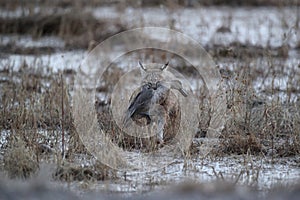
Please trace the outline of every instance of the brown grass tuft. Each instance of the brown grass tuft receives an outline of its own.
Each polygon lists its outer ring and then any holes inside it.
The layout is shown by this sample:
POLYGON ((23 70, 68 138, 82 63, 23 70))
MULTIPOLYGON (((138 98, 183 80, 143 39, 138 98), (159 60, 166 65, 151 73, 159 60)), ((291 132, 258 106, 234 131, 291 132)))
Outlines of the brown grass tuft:
POLYGON ((35 173, 36 173, 39 168, 39 163, 37 162, 37 158, 34 150, 26 145, 26 144, 20 137, 16 136, 11 136, 10 139, 9 144, 5 151, 4 156, 4 168, 10 178, 19 178, 23 179, 28 178, 34 174, 35 173))
POLYGON ((109 178, 115 177, 115 175, 110 168, 98 162, 97 161, 94 165, 88 166, 78 166, 71 163, 67 164, 66 163, 62 165, 57 168, 54 174, 54 178, 57 179, 67 181, 89 181, 87 180, 96 181, 101 181, 105 180, 109 178))

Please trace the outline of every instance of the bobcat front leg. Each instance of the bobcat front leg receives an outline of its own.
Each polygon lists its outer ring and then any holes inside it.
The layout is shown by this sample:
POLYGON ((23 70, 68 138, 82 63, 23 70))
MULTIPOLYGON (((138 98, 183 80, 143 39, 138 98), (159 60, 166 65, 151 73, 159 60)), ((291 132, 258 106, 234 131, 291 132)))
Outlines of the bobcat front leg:
POLYGON ((157 138, 159 143, 162 144, 164 143, 164 129, 166 122, 166 115, 167 113, 163 106, 156 104, 150 110, 150 115, 152 120, 150 128, 151 128, 151 131, 155 131, 156 133, 157 138))

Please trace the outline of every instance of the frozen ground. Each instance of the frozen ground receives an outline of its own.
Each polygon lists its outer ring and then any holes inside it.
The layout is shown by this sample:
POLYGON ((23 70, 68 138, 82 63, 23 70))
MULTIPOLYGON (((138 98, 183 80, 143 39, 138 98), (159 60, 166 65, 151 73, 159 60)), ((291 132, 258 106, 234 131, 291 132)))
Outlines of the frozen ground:
MULTIPOLYGON (((195 158, 187 159, 171 157, 167 155, 158 156, 154 156, 155 162, 160 163, 161 169, 151 163, 145 162, 144 168, 136 170, 128 168, 127 170, 121 170, 116 173, 116 178, 111 180, 101 181, 92 181, 88 180, 80 181, 74 181, 62 183, 54 181, 54 186, 61 185, 66 188, 70 189, 78 195, 84 195, 91 191, 96 192, 107 192, 118 193, 122 195, 128 196, 156 191, 163 191, 170 186, 174 186, 183 182, 191 182, 199 184, 211 183, 216 181, 225 182, 225 184, 242 186, 246 188, 258 190, 260 196, 264 196, 272 189, 278 187, 290 187, 299 183, 300 179, 299 156, 288 158, 277 158, 246 155, 218 156, 217 157, 195 158), (165 163, 163 166, 161 163, 165 163)), ((49 179, 55 168, 55 164, 45 163, 41 162, 41 169, 40 176, 45 179, 49 179)), ((95 161, 83 158, 86 156, 78 154, 78 161, 74 161, 81 166, 88 166, 95 161)), ((140 159, 143 154, 137 152, 128 154, 133 163, 141 163, 140 159)), ((0 147, 6 143, 6 138, 9 131, 1 131, 0 147)), ((50 148, 54 152, 62 146, 59 142, 56 147, 50 148)), ((47 131, 41 131, 40 134, 47 135, 47 131)), ((0 159, 3 159, 2 152, 0 152, 0 159)), ((58 138, 52 138, 54 142, 58 138)), ((56 160, 53 156, 50 160, 56 160)))
POLYGON ((282 8, 272 7, 237 8, 223 7, 210 7, 183 9, 178 9, 170 10, 164 7, 158 8, 143 8, 139 9, 131 8, 126 8, 120 11, 113 7, 100 7, 92 10, 93 14, 100 19, 120 20, 123 23, 127 24, 129 28, 133 28, 147 26, 160 26, 167 27, 178 30, 190 36, 198 41, 202 46, 221 45, 227 45, 236 42, 246 45, 260 46, 265 47, 278 47, 284 44, 288 44, 293 48, 298 45, 300 38, 299 30, 300 22, 297 18, 299 14, 296 7, 286 7, 282 8))
MULTIPOLYGON (((91 13, 98 19, 110 20, 113 22, 119 21, 129 29, 138 27, 151 26, 157 26, 168 27, 180 31, 196 40, 203 46, 207 48, 214 46, 229 46, 234 43, 247 46, 276 48, 285 45, 289 46, 287 57, 283 60, 272 55, 272 63, 286 71, 285 76, 296 69, 300 64, 299 58, 300 54, 298 49, 300 41, 299 27, 300 27, 299 14, 296 7, 244 7, 240 8, 220 7, 201 7, 185 9, 168 9, 164 7, 144 8, 134 8, 128 7, 121 9, 114 7, 100 7, 96 8, 84 8, 91 13)), ((29 65, 39 63, 39 66, 50 66, 55 71, 61 70, 67 68, 77 70, 81 62, 87 54, 83 51, 62 52, 58 52, 44 55, 26 55, 6 54, 2 55, 1 62, 1 66, 7 66, 8 63, 13 63, 16 68, 26 61, 29 65)), ((15 36, 3 35, 0 40, 1 45, 12 44, 18 47, 52 47, 60 49, 64 48, 64 41, 57 37, 48 37, 40 39, 34 39, 29 36, 15 36)), ((242 64, 248 64, 252 67, 265 68, 270 65, 270 57, 258 57, 250 61, 246 60, 237 62, 233 60, 222 60, 216 63, 222 67, 226 67, 232 70, 242 64)), ((287 82, 286 77, 278 77, 275 83, 275 87, 281 90, 286 89, 287 82)), ((262 84, 259 79, 255 85, 255 89, 264 89, 265 85, 269 85, 270 80, 264 80, 262 84)), ((15 11, 6 11, 6 15, 12 17, 19 17, 20 8, 15 11)), ((132 58, 130 63, 123 62, 117 64, 126 70, 126 65, 133 65, 132 58)), ((114 59, 114 52, 109 52, 107 56, 113 61, 114 59)), ((154 39, 163 40, 160 35, 151 35, 154 39)))
MULTIPOLYGON (((297 8, 289 7, 280 8, 276 7, 235 8, 223 7, 214 7, 179 9, 170 10, 163 7, 157 8, 130 8, 118 9, 114 7, 101 7, 97 8, 87 8, 96 18, 122 22, 129 28, 133 28, 145 26, 163 26, 178 30, 192 37, 202 45, 209 48, 220 45, 229 47, 233 42, 248 46, 277 48, 287 44, 290 48, 287 58, 272 57, 271 62, 282 69, 281 75, 276 76, 273 86, 283 91, 292 83, 288 83, 288 75, 299 73, 300 59, 299 47, 300 43, 299 20, 299 12, 297 8)), ((263 196, 265 191, 277 185, 289 186, 300 181, 299 157, 276 159, 247 156, 228 156, 220 158, 207 158, 200 160, 188 160, 186 164, 182 159, 176 160, 164 169, 149 173, 119 172, 120 179, 100 182, 79 182, 75 181, 63 185, 79 193, 84 193, 90 191, 110 191, 130 194, 139 193, 156 189, 163 190, 166 185, 172 184, 186 179, 191 180, 195 179, 201 183, 213 181, 217 179, 236 182, 240 185, 257 187, 263 196)), ((84 49, 75 51, 60 51, 45 55, 29 55, 9 54, 1 55, 0 62, 1 67, 13 66, 16 71, 24 61, 31 66, 46 67, 52 68, 54 72, 65 69, 72 69, 77 70, 87 53, 84 49)), ((40 39, 35 39, 30 36, 15 36, 1 35, 0 45, 13 44, 18 47, 41 47, 45 46, 63 49, 65 44, 59 37, 48 37, 40 39)), ((216 63, 220 66, 233 70, 246 63, 253 67, 263 70, 270 65, 270 57, 256 57, 250 61, 220 60, 216 63)), ((272 84, 273 79, 258 77, 253 87, 259 92, 265 90, 272 84)), ((18 9, 14 12, 0 12, 2 16, 18 17, 31 11, 18 9)), ((120 68, 126 70, 128 66, 135 62, 136 57, 132 56, 127 62, 118 63, 120 68)), ((115 61, 114 53, 106 56, 115 61)), ((3 143, 4 134, 1 133, 2 137, 0 142, 3 143)), ((151 36, 161 40, 159 35, 151 36)))
POLYGON ((278 159, 271 161, 271 158, 266 158, 247 156, 226 156, 228 157, 199 159, 188 160, 187 163, 180 159, 174 160, 174 162, 162 169, 146 173, 132 172, 119 172, 120 179, 100 182, 80 182, 76 181, 68 184, 68 187, 77 192, 77 194, 82 195, 89 191, 102 192, 108 192, 119 193, 128 196, 154 191, 164 191, 170 186, 182 183, 183 182, 191 182, 201 184, 209 183, 217 181, 225 181, 227 185, 236 184, 239 186, 248 187, 259 191, 259 196, 263 197, 271 189, 278 187, 290 187, 299 182, 300 176, 300 170, 297 163, 299 162, 299 157, 295 157, 294 159, 278 159))

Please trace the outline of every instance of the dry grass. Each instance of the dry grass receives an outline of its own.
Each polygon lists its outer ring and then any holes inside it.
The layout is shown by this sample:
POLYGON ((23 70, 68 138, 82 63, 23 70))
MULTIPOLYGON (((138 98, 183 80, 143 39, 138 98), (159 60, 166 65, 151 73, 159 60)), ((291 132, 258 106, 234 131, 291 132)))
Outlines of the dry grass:
POLYGON ((55 179, 57 179, 69 182, 74 181, 101 181, 108 179, 112 179, 116 178, 116 176, 115 172, 108 167, 104 165, 98 161, 94 164, 89 166, 85 166, 75 165, 71 163, 65 163, 57 168, 54 174, 53 175, 55 179))
MULTIPOLYGON (((96 41, 99 43, 108 37, 125 30, 125 27, 117 22, 110 22, 96 19, 90 13, 82 12, 80 8, 74 8, 68 11, 54 13, 42 12, 36 13, 19 18, 1 17, 0 20, 0 34, 7 34, 30 35, 34 38, 39 38, 45 36, 57 36, 61 38, 65 41, 65 48, 68 49, 88 48, 91 41, 96 41)), ((14 46, 14 44, 9 44, 1 47, 2 51, 9 53, 13 52, 30 54, 28 53, 47 53, 52 52, 56 49, 49 47, 41 47, 37 49, 30 48, 21 49, 14 46)))
MULTIPOLYGON (((273 98, 272 100, 263 99, 264 94, 259 94, 255 93, 252 87, 253 78, 257 77, 250 72, 250 68, 244 68, 236 74, 225 70, 221 70, 228 84, 227 91, 228 120, 222 134, 221 139, 222 142, 221 147, 223 153, 230 154, 232 153, 243 154, 250 152, 251 154, 282 157, 280 156, 292 156, 297 155, 300 151, 299 140, 299 125, 300 119, 299 115, 300 111, 299 106, 299 96, 297 101, 285 101, 279 100, 279 92, 276 88, 272 87, 271 90, 273 98), (224 75, 230 73, 229 77, 224 75)), ((290 89, 287 89, 283 94, 288 94, 290 89)), ((298 84, 296 79, 289 80, 298 84)), ((269 76, 275 76, 275 73, 269 73, 269 76)), ((297 97, 299 94, 295 89, 297 97)))
MULTIPOLYGON (((1 152, 4 157, 3 165, 10 177, 18 177, 25 178, 35 173, 41 162, 56 162, 58 167, 54 176, 62 180, 101 180, 114 177, 114 173, 103 165, 93 165, 85 167, 77 166, 82 160, 92 160, 93 156, 89 153, 81 141, 74 125, 70 100, 68 84, 60 79, 75 75, 66 71, 61 74, 54 73, 49 70, 40 70, 25 63, 18 71, 12 71, 9 65, 1 71, 1 76, 5 77, 1 83, 2 92, 0 125, 2 130, 8 133, 7 140, 1 147, 1 152), (14 159, 16 155, 21 156, 18 160, 14 159), (62 144, 63 137, 65 142, 63 149, 62 144), (72 164, 65 164, 65 160, 72 164), (81 155, 81 159, 76 158, 81 155)), ((263 94, 257 94, 252 88, 252 83, 255 79, 254 75, 249 72, 250 68, 240 68, 244 70, 229 71, 225 69, 220 69, 227 92, 227 122, 220 137, 220 145, 213 151, 216 155, 221 156, 233 154, 243 154, 262 155, 272 157, 286 157, 300 154, 300 140, 299 136, 300 124, 300 118, 299 101, 283 102, 277 99, 262 99, 263 94)), ((123 72, 119 69, 112 67, 113 70, 106 71, 100 88, 96 92, 106 93, 109 101, 96 100, 96 108, 99 125, 111 138, 111 142, 129 151, 136 150, 151 151, 158 146, 151 144, 147 147, 147 139, 139 140, 129 136, 122 132, 112 117, 109 105, 112 87, 119 79, 123 72)), ((200 133, 199 137, 204 137, 208 125, 206 119, 199 125, 200 133)), ((203 99, 202 116, 210 114, 203 99)), ((190 153, 197 157, 197 152, 192 149, 190 153)), ((177 68, 183 73, 185 67, 177 68)), ((298 91, 287 89, 286 93, 298 91)), ((274 96, 278 90, 273 87, 274 96)), ((292 76, 290 81, 298 81, 292 76)), ((186 71, 187 76, 192 73, 186 71)), ((270 77, 274 73, 268 73, 270 77)), ((206 116, 201 119, 210 118, 206 116)))
POLYGON ((11 178, 21 178, 23 179, 28 178, 38 171, 39 165, 34 149, 30 148, 20 137, 21 137, 22 133, 13 133, 13 136, 9 138, 8 144, 5 151, 4 156, 3 162, 4 164, 4 169, 8 172, 8 176, 11 178))
MULTIPOLYGON (((2 111, 0 128, 10 133, 5 144, 2 144, 1 151, 4 156, 4 168, 8 173, 10 177, 26 178, 35 173, 40 163, 46 160, 57 162, 58 166, 54 176, 62 180, 102 180, 114 176, 113 172, 101 165, 93 165, 85 167, 75 167, 78 163, 77 155, 81 154, 85 158, 92 159, 81 142, 75 130, 73 123, 67 84, 62 85, 60 75, 52 73, 48 74, 24 64, 17 73, 5 68, 1 73, 7 79, 1 83, 3 94, 1 100, 2 111), (66 147, 66 158, 71 164, 66 165, 62 160, 62 126, 64 127, 66 147), (64 109, 62 113, 62 98, 63 99, 64 109), (45 153, 51 156, 45 157, 45 153)), ((260 100, 251 88, 250 78, 245 71, 235 76, 233 72, 227 72, 233 77, 223 76, 228 81, 235 81, 232 87, 228 87, 227 100, 229 118, 220 138, 221 142, 219 148, 215 150, 218 155, 231 154, 251 154, 275 157, 284 157, 296 155, 300 153, 299 139, 300 119, 299 102, 286 103, 279 101, 260 100)), ((112 137, 112 141, 127 150, 140 149, 141 141, 125 136, 113 120, 107 102, 102 104, 99 100, 95 107, 98 111, 98 119, 101 127, 112 137)), ((106 92, 110 91, 109 87, 112 79, 108 79, 102 86, 106 92)), ((114 76, 112 72, 108 72, 110 77, 114 76)), ((145 148, 151 151, 151 147, 143 146, 145 148)), ((143 145, 148 142, 142 141, 143 145)), ((119 76, 117 72, 115 76, 119 76)))
POLYGON ((1 144, 1 152, 4 158, 2 161, 5 169, 10 177, 28 178, 32 174, 37 171, 38 167, 41 162, 53 162, 57 163, 59 170, 63 165, 62 158, 66 157, 69 160, 73 160, 78 153, 86 153, 86 150, 79 139, 74 127, 71 112, 70 102, 67 84, 61 77, 70 76, 68 73, 60 75, 49 70, 41 71, 34 67, 30 67, 26 63, 17 71, 11 71, 9 68, 2 70, 2 77, 7 77, 1 84, 1 89, 2 93, 1 100, 1 125, 2 134, 7 133, 6 142, 1 144))
MULTIPOLYGON (((1 145, 0 152, 3 158, 0 162, 6 173, 12 178, 27 178, 35 175, 42 163, 53 163, 57 166, 53 174, 54 179, 70 182, 90 180, 95 181, 118 178, 114 170, 104 165, 94 161, 94 157, 84 145, 77 131, 74 122, 69 86, 66 78, 74 78, 75 73, 68 71, 54 73, 49 69, 42 69, 37 66, 29 66, 25 63, 18 71, 13 71, 11 66, 7 66, 0 71, 1 110, 0 123, 1 134, 7 133, 6 139, 1 145)), ((264 156, 269 158, 294 156, 300 154, 300 119, 299 74, 295 65, 291 75, 284 74, 282 69, 269 65, 266 70, 259 68, 251 68, 247 61, 267 56, 286 59, 288 55, 288 50, 285 46, 275 49, 268 49, 245 46, 234 42, 230 47, 214 46, 208 50, 216 60, 229 59, 240 61, 246 59, 245 63, 238 63, 238 67, 232 71, 225 68, 220 70, 227 93, 227 122, 220 137, 220 143, 210 155, 215 156, 225 156, 233 154, 253 155, 264 156), (252 87, 258 76, 274 79, 279 75, 288 76, 289 87, 282 91, 272 86, 261 93, 256 93, 252 87), (297 96, 298 100, 293 101, 288 98, 284 101, 278 98, 280 93, 297 96)), ((66 49, 81 48, 87 48, 93 40, 98 42, 127 28, 118 23, 96 20, 92 15, 82 12, 76 12, 84 2, 79 2, 74 6, 74 1, 49 1, 46 6, 59 5, 63 7, 73 6, 77 9, 71 11, 49 15, 41 13, 20 18, 0 18, 0 34, 30 34, 37 38, 52 35, 60 37, 66 42, 66 49)), ((159 148, 156 143, 145 139, 140 140, 128 135, 121 130, 114 120, 109 106, 111 102, 110 94, 124 72, 116 66, 112 66, 103 74, 103 81, 95 91, 106 95, 107 99, 103 101, 97 98, 95 105, 98 123, 101 128, 111 138, 109 142, 128 151, 135 151, 150 152, 159 148)), ((200 79, 188 64, 178 58, 159 52, 162 57, 157 58, 155 52, 148 50, 140 53, 154 62, 163 62, 169 57, 179 62, 176 70, 188 77, 200 79)), ((200 96, 200 119, 197 137, 205 137, 211 117, 209 103, 205 95, 200 96)), ((18 49, 12 43, 5 47, 1 47, 2 52, 9 53, 13 52, 34 54, 44 52, 49 53, 57 50, 50 47, 18 49)), ((195 144, 186 154, 199 157, 199 144, 195 144)), ((265 0, 266 4, 281 4, 281 1, 271 1, 265 0)), ((11 5, 5 5, 13 9, 17 1, 10 1, 11 5)), ((99 5, 104 2, 94 0, 92 5, 99 5)), ((239 2, 230 0, 231 5, 239 2)), ((34 7, 34 1, 27 1, 34 7)), ((146 2, 142 1, 142 6, 147 6, 146 2)), ((198 1, 205 5, 205 1, 198 1)), ((220 4, 219 0, 213 3, 220 4)), ((257 1, 252 1, 254 6, 257 1)))

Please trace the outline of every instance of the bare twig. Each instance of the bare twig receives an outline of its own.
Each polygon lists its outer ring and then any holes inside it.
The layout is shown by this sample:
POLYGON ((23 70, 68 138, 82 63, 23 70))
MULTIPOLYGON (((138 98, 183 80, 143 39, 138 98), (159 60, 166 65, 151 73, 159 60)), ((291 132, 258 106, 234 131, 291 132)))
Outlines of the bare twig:
POLYGON ((62 116, 61 120, 62 136, 62 157, 64 157, 64 148, 65 144, 64 146, 65 141, 64 138, 65 140, 64 135, 64 89, 63 78, 63 74, 61 74, 61 93, 62 91, 61 96, 61 102, 62 116))

